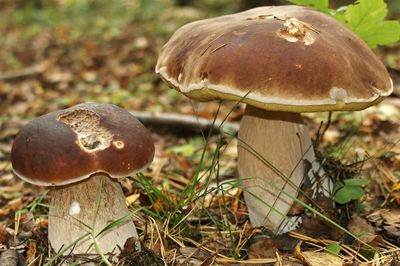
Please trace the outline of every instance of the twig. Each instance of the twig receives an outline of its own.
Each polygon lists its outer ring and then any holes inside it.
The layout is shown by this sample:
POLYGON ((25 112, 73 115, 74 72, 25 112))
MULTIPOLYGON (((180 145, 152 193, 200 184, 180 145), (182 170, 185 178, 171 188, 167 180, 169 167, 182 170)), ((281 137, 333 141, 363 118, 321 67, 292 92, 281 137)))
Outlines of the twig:
POLYGON ((206 132, 210 130, 216 133, 224 132, 228 132, 231 134, 235 134, 239 129, 239 123, 233 122, 222 121, 217 119, 215 122, 212 120, 189 115, 185 115, 173 113, 156 113, 136 111, 131 111, 130 113, 139 119, 144 125, 157 128, 162 127, 176 131, 180 132, 189 133, 197 133, 206 132))
POLYGON ((315 141, 314 146, 314 150, 318 150, 319 145, 322 141, 325 134, 329 127, 330 127, 332 118, 332 112, 329 112, 328 119, 328 120, 324 128, 322 129, 323 123, 324 122, 321 122, 317 132, 315 141), (321 131, 322 130, 322 133, 321 131))
MULTIPOLYGON (((229 122, 217 119, 218 120, 207 119, 191 115, 186 115, 174 113, 156 113, 141 111, 130 111, 130 113, 146 126, 152 127, 158 130, 158 129, 162 128, 169 129, 173 133, 198 134, 202 132, 207 132, 211 129, 214 134, 225 132, 231 135, 234 135, 238 132, 240 124, 239 122, 229 122)), ((17 130, 23 126, 29 122, 28 120, 20 120, 16 126, 17 130)), ((0 126, 0 130, 2 129, 0 126)), ((0 137, 1 140, 1 134, 0 137)))
POLYGON ((4 73, 0 73, 0 81, 12 80, 14 79, 23 78, 40 74, 40 73, 44 72, 45 68, 45 64, 41 63, 43 64, 38 64, 27 67, 26 68, 14 71, 9 71, 4 73))

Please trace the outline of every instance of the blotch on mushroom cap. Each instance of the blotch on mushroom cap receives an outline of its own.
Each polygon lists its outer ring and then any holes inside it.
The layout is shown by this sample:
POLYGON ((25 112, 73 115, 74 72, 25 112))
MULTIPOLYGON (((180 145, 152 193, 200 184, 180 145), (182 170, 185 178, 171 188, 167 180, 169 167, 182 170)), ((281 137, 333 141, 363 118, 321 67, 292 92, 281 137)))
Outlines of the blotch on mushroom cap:
POLYGON ((82 148, 88 152, 94 152, 98 150, 104 150, 110 146, 113 135, 111 132, 101 125, 100 120, 100 116, 94 112, 90 110, 82 109, 77 109, 62 113, 56 119, 70 126, 77 136, 78 139, 77 142, 82 148))
MULTIPOLYGON (((281 19, 283 22, 283 26, 277 33, 278 36, 285 39, 290 42, 295 42, 299 41, 303 43, 305 44, 303 45, 311 45, 315 40, 315 39, 310 33, 310 31, 315 31, 313 32, 319 33, 319 30, 316 29, 310 25, 301 21, 296 18, 285 18, 281 19)), ((276 16, 275 19, 279 19, 276 16)))
POLYGON ((123 149, 125 147, 125 143, 123 141, 119 140, 115 141, 113 141, 113 145, 118 149, 123 149))
POLYGON ((329 16, 309 8, 297 6, 278 6, 274 7, 261 7, 235 14, 197 21, 186 25, 177 30, 162 50, 157 62, 156 72, 173 87, 189 97, 202 101, 225 99, 243 102, 267 110, 301 112, 347 110, 360 110, 377 103, 392 92, 393 86, 389 75, 385 67, 365 43, 344 25, 329 16), (331 88, 341 88, 342 90, 332 92, 331 88))
POLYGON ((332 87, 329 93, 330 93, 331 98, 336 101, 340 101, 344 102, 346 101, 348 96, 346 90, 341 88, 333 87, 332 87))

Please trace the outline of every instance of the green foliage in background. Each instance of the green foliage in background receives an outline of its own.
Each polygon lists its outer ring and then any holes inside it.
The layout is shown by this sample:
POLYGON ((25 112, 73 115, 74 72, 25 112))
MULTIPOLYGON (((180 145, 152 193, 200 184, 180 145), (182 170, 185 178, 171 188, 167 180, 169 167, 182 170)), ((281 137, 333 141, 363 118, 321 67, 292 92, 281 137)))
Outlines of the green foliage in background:
POLYGON ((309 0, 288 0, 293 3, 301 5, 310 6, 315 8, 334 17, 346 25, 359 36, 372 48, 376 47, 378 45, 385 45, 394 43, 400 40, 400 22, 393 20, 384 20, 388 12, 386 3, 382 0, 358 0, 353 4, 347 6, 341 7, 336 10, 329 9, 329 0, 317 0, 313 1, 309 0))
MULTIPOLYGON (((188 22, 206 17, 210 17, 237 12, 241 5, 239 0, 209 0, 187 1, 194 6, 178 6, 174 0, 158 0, 154 1, 144 0, 131 1, 119 0, 110 1, 102 0, 93 1, 89 0, 39 1, 28 0, 15 5, 19 7, 14 10, 2 10, 3 16, 0 16, 0 25, 23 25, 29 35, 41 32, 43 28, 56 28, 61 25, 70 27, 73 38, 90 35, 100 36, 105 40, 119 35, 124 25, 132 21, 144 23, 149 22, 154 23, 158 26, 151 29, 157 32, 164 33, 168 36, 180 26, 188 22), (41 6, 34 5, 37 1, 41 6), (184 16, 183 20, 178 17, 184 16)), ((393 43, 400 40, 400 21, 385 20, 388 10, 386 3, 382 0, 357 0, 354 4, 342 7, 335 10, 329 8, 329 0, 287 0, 298 5, 310 6, 334 17, 347 25, 371 47, 393 43)), ((400 5, 391 5, 395 8, 400 5)))
POLYGON ((26 30, 25 34, 29 36, 39 33, 45 28, 56 28, 62 26, 67 26, 71 30, 72 38, 80 38, 88 34, 95 36, 100 36, 106 39, 116 36, 120 34, 121 29, 132 15, 130 11, 133 5, 122 0, 109 1, 103 0, 92 1, 72 0, 66 1, 53 1, 44 2, 38 1, 39 6, 35 5, 35 1, 30 1, 22 2, 17 6, 15 11, 4 16, 0 16, 0 27, 4 25, 15 26, 24 26, 26 30))

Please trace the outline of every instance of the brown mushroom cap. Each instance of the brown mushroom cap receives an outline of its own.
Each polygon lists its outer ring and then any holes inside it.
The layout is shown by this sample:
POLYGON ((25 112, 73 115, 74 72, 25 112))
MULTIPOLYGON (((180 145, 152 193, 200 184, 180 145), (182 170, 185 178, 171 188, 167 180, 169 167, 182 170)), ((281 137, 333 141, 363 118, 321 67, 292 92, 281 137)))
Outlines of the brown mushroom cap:
POLYGON ((26 181, 34 184, 47 186, 52 185, 64 185, 82 180, 97 172, 104 172, 115 178, 126 176, 138 171, 151 163, 154 155, 154 144, 148 130, 133 116, 123 109, 111 104, 84 103, 64 110, 57 111, 44 115, 33 120, 23 127, 16 137, 12 148, 11 159, 14 171, 17 175, 26 181))
POLYGON ((156 70, 169 84, 189 97, 202 101, 225 99, 240 101, 262 109, 295 112, 329 111, 340 110, 360 110, 377 103, 392 92, 393 84, 385 67, 365 43, 345 26, 333 18, 312 9, 298 6, 276 6, 255 8, 244 12, 190 23, 177 30, 162 50, 157 63, 156 70))

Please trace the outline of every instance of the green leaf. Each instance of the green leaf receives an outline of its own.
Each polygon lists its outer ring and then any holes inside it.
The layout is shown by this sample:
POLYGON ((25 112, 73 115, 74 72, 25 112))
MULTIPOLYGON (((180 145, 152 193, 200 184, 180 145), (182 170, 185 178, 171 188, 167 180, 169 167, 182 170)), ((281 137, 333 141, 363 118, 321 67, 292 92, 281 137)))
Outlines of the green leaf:
POLYGON ((289 2, 300 5, 309 6, 313 7, 327 14, 333 15, 337 19, 345 24, 368 44, 369 47, 373 48, 379 45, 384 45, 396 42, 400 40, 400 22, 395 20, 387 21, 384 20, 388 12, 386 3, 382 0, 357 0, 354 4, 341 7, 335 11, 329 10, 329 0, 289 0, 289 2))
POLYGON ((364 191, 361 187, 357 186, 346 186, 340 190, 344 190, 343 191, 342 193, 346 193, 350 196, 351 200, 358 200, 364 195, 364 191))
POLYGON ((336 202, 340 204, 346 204, 348 203, 352 200, 348 192, 347 194, 346 191, 347 190, 341 189, 335 193, 334 198, 335 202, 336 202))
POLYGON ((370 31, 368 37, 366 34, 363 38, 371 48, 378 46, 376 45, 383 45, 397 42, 400 38, 400 22, 398 21, 385 21, 380 24, 379 23, 379 27, 376 27, 374 31, 370 31))
POLYGON ((344 182, 344 184, 348 186, 359 186, 361 187, 367 185, 369 183, 369 179, 346 179, 342 181, 344 182))
POLYGON ((338 242, 333 242, 329 244, 323 249, 329 253, 333 254, 334 255, 338 255, 341 249, 341 247, 338 242))
POLYGON ((171 149, 174 153, 178 154, 179 153, 186 157, 192 157, 197 149, 198 148, 194 145, 190 143, 187 144, 179 146, 172 147, 171 149))
POLYGON ((330 14, 329 4, 329 0, 289 0, 289 2, 299 5, 308 6, 313 7, 325 13, 330 14))
POLYGON ((346 7, 342 13, 339 9, 335 16, 335 17, 344 23, 371 47, 375 47, 378 45, 383 45, 395 42, 400 39, 400 21, 384 21, 388 11, 386 3, 382 0, 359 0, 355 3, 346 7))
POLYGON ((344 186, 344 187, 340 189, 335 193, 335 197, 334 198, 337 203, 341 204, 345 204, 351 201, 352 200, 357 200, 361 198, 364 194, 364 193, 363 189, 359 186, 344 186))
POLYGON ((343 187, 344 187, 344 186, 343 182, 339 181, 335 183, 333 188, 332 193, 334 194, 340 189, 343 187))
POLYGON ((360 29, 366 30, 364 25, 371 23, 379 22, 383 20, 387 14, 387 6, 383 0, 358 0, 353 4, 348 6, 343 13, 343 15, 339 17, 345 23, 355 31, 360 29))

